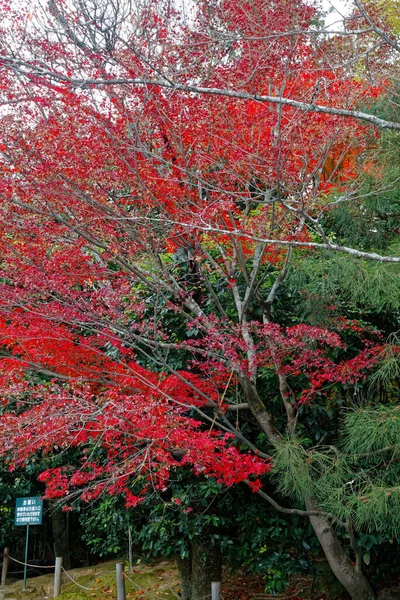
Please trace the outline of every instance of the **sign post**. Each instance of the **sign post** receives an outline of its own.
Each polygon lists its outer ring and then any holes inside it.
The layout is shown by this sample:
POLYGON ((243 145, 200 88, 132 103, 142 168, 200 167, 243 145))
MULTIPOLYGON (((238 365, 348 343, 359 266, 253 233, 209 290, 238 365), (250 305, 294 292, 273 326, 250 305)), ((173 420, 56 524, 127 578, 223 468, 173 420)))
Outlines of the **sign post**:
POLYGON ((14 525, 18 526, 26 524, 26 536, 24 568, 24 582, 23 589, 26 590, 27 576, 28 549, 29 537, 29 525, 42 525, 43 505, 43 501, 38 497, 27 497, 25 498, 16 498, 14 525))
POLYGON ((29 535, 29 523, 27 523, 26 528, 26 542, 25 546, 24 573, 24 577, 23 590, 26 590, 27 586, 27 567, 28 555, 29 535))

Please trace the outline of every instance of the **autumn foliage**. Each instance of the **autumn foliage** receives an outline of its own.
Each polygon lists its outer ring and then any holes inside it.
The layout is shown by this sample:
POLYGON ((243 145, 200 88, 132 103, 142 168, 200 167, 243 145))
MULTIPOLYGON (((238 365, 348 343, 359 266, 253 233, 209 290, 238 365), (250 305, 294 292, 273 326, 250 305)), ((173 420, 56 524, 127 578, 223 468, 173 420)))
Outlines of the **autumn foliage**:
POLYGON ((299 243, 303 253, 313 252, 307 245, 321 239, 316 217, 329 208, 329 191, 341 189, 356 179, 366 152, 373 144, 378 132, 357 120, 256 101, 258 95, 272 94, 306 102, 349 108, 376 98, 382 88, 345 74, 347 69, 330 65, 323 48, 303 34, 317 17, 316 9, 299 1, 281 2, 265 11, 264 2, 200 2, 195 16, 186 22, 169 3, 151 4, 110 35, 106 20, 85 30, 85 15, 52 0, 45 15, 51 34, 36 29, 26 9, 2 4, 4 37, 0 93, 4 108, 1 117, 0 343, 1 347, 0 387, 3 406, 1 452, 13 469, 35 456, 60 455, 70 448, 81 448, 80 463, 51 468, 41 475, 49 497, 62 497, 79 489, 87 500, 104 492, 125 494, 127 506, 133 506, 151 489, 164 489, 172 469, 186 465, 229 486, 249 479, 254 489, 261 488, 260 477, 270 470, 270 459, 242 443, 228 417, 235 386, 255 385, 260 370, 273 370, 289 413, 322 396, 327 385, 356 383, 379 359, 383 344, 378 334, 360 330, 360 349, 348 353, 340 334, 358 325, 344 318, 333 321, 331 329, 273 323, 268 298, 261 305, 265 317, 252 314, 263 272, 278 273, 284 268, 290 244, 299 243), (256 96, 249 100, 130 82, 132 79, 171 78, 183 88, 197 81, 208 88, 238 89, 256 96), (17 59, 11 58, 7 48, 11 33, 21 49, 17 59), (132 494, 132 481, 141 480, 140 495, 132 494), (182 355, 181 365, 169 356, 182 355))

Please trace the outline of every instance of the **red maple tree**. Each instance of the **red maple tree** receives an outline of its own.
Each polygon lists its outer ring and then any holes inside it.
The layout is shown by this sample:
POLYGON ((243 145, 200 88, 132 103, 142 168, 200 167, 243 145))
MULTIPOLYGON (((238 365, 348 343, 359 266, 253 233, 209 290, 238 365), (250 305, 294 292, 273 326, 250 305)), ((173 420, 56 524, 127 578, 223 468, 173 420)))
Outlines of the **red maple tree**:
MULTIPOLYGON (((98 444, 104 451, 99 460, 84 450, 82 464, 47 470, 40 478, 47 484, 47 497, 62 497, 79 488, 87 500, 105 492, 125 494, 127 506, 136 505, 150 489, 166 487, 171 469, 188 464, 196 474, 211 476, 229 486, 247 480, 255 491, 262 491, 260 477, 269 471, 271 460, 237 429, 228 414, 237 410, 230 390, 239 385, 245 404, 272 445, 279 443, 285 433, 295 432, 300 404, 311 402, 326 385, 356 383, 381 358, 382 341, 361 327, 361 349, 345 358, 341 332, 357 327, 354 322, 338 318, 329 330, 304 324, 292 326, 274 323, 272 306, 294 251, 310 253, 319 248, 390 262, 399 260, 336 245, 323 230, 323 217, 333 207, 328 192, 345 188, 355 181, 363 158, 378 134, 367 121, 382 125, 382 120, 354 110, 359 101, 371 102, 382 90, 348 74, 346 64, 331 66, 325 46, 309 35, 318 12, 301 1, 282 2, 267 8, 264 2, 199 2, 196 14, 185 20, 171 3, 155 3, 136 15, 99 4, 95 16, 82 1, 69 9, 61 0, 49 2, 44 30, 35 26, 28 11, 2 4, 3 24, 1 98, 5 108, 0 121, 1 136, 0 329, 0 388, 4 404, 2 450, 12 467, 23 465, 30 455, 98 444), (280 430, 257 390, 258 375, 265 368, 274 372, 287 421, 280 430), (141 494, 133 494, 130 483, 140 473, 144 476, 141 494), (262 287, 266 272, 275 279, 267 289, 262 287)), ((321 541, 333 566, 343 558, 346 567, 332 567, 355 599, 354 588, 370 589, 340 548, 333 557, 322 535, 321 541)), ((307 511, 290 509, 312 517, 316 531, 329 526, 313 506, 307 511)))

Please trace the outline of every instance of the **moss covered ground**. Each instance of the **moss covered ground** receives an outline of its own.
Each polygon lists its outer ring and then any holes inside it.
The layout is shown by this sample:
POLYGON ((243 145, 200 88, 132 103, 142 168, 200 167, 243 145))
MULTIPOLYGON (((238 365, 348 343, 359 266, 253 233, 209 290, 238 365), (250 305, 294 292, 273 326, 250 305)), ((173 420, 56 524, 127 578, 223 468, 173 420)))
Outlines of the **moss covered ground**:
MULTIPOLYGON (((116 560, 89 567, 70 570, 67 574, 63 572, 61 593, 58 600, 115 600, 117 594, 116 589, 116 560)), ((135 565, 132 574, 126 564, 125 571, 126 575, 125 582, 127 600, 134 599, 158 599, 171 600, 179 598, 179 579, 174 563, 163 561, 151 565, 141 564, 135 565)), ((28 579, 26 592, 22 590, 22 580, 11 582, 0 593, 0 600, 49 600, 53 598, 53 583, 54 575, 50 574, 28 579)))

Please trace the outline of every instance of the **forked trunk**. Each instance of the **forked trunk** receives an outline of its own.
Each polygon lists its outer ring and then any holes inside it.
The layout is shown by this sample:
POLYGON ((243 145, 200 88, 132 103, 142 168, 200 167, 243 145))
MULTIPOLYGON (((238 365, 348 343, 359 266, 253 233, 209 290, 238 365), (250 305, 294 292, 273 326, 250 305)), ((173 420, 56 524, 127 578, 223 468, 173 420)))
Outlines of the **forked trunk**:
MULTIPOLYGON (((362 571, 357 570, 342 547, 332 527, 323 516, 315 515, 309 517, 314 530, 318 538, 331 568, 334 574, 346 590, 353 600, 375 600, 376 596, 362 571)), ((315 510, 314 505, 309 501, 306 502, 307 510, 315 510)))
POLYGON ((221 554, 219 548, 212 546, 208 537, 205 536, 200 538, 194 538, 190 544, 190 556, 184 560, 177 556, 176 561, 180 575, 181 583, 181 600, 206 600, 211 597, 211 582, 221 580, 221 554))

